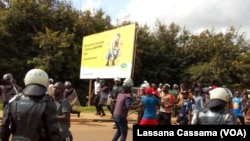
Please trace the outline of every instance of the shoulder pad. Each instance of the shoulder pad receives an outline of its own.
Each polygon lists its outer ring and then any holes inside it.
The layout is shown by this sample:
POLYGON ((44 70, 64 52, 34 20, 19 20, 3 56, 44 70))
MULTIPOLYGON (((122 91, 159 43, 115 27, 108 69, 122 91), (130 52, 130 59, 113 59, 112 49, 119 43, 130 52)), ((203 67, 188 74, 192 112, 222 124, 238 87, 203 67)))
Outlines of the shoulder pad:
POLYGON ((23 94, 21 93, 19 93, 15 95, 9 100, 9 103, 13 103, 11 102, 16 101, 20 100, 20 99, 23 94))
POLYGON ((204 108, 203 110, 199 111, 199 113, 204 114, 210 111, 208 110, 210 109, 204 108))
POLYGON ((47 94, 45 94, 44 96, 43 94, 42 100, 41 98, 40 103, 53 100, 52 96, 51 96, 47 94))

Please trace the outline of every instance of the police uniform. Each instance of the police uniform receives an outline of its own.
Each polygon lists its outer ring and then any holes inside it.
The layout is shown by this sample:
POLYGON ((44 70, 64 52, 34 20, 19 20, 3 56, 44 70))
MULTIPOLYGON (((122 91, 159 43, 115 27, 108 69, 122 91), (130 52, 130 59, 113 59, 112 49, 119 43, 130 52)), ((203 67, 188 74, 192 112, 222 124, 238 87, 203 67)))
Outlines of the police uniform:
POLYGON ((221 87, 219 87, 210 91, 210 100, 208 104, 208 109, 205 109, 199 112, 198 113, 196 116, 193 116, 193 121, 195 121, 191 124, 196 125, 238 125, 237 120, 237 119, 232 112, 232 111, 226 109, 226 105, 229 99, 229 96, 226 89, 221 87))
POLYGON ((59 123, 56 116, 56 106, 50 96, 45 94, 47 90, 48 82, 48 77, 47 73, 42 70, 38 69, 31 69, 26 75, 24 80, 25 86, 22 92, 11 99, 5 109, 4 108, 1 130, 1 137, 2 141, 9 141, 10 136, 12 136, 12 141, 46 141, 61 141, 61 135, 59 129, 59 123))

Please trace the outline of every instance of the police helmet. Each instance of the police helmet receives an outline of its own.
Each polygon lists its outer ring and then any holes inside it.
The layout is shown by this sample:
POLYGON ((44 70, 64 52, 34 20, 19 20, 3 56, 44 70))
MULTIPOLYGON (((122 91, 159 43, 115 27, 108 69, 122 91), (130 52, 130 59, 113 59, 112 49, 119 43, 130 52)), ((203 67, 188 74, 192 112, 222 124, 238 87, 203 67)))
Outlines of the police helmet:
POLYGON ((105 84, 105 80, 101 79, 100 82, 101 85, 104 85, 105 84))
POLYGON ((71 86, 71 82, 69 81, 65 81, 64 85, 67 86, 71 86))
POLYGON ((123 87, 133 87, 134 85, 134 83, 132 79, 130 78, 126 78, 123 82, 123 87))
POLYGON ((173 84, 173 88, 178 89, 179 88, 178 84, 173 84))
POLYGON ((24 80, 25 86, 33 84, 37 84, 43 86, 47 88, 48 86, 49 79, 47 74, 44 70, 38 69, 32 69, 26 73, 24 80))
POLYGON ((142 85, 139 87, 143 89, 148 87, 147 84, 143 84, 145 83, 141 84, 142 85))
POLYGON ((228 92, 225 88, 221 87, 219 87, 214 89, 210 91, 209 90, 210 96, 210 100, 217 99, 227 102, 229 101, 229 96, 228 92))
POLYGON ((23 94, 27 96, 40 96, 45 94, 47 90, 47 88, 49 84, 49 78, 46 72, 40 69, 30 69, 26 74, 24 79, 25 87, 23 90, 23 94))
POLYGON ((5 80, 13 80, 13 75, 10 73, 6 73, 8 74, 4 74, 2 79, 5 80))
POLYGON ((49 83, 54 83, 54 81, 51 77, 49 80, 49 83))
POLYGON ((120 81, 122 80, 118 77, 117 77, 113 79, 115 80, 114 81, 122 82, 120 81))
POLYGON ((214 89, 209 91, 210 97, 210 101, 208 105, 208 107, 216 107, 216 106, 224 104, 228 102, 229 100, 229 96, 228 92, 225 88, 221 87, 218 87, 214 89))

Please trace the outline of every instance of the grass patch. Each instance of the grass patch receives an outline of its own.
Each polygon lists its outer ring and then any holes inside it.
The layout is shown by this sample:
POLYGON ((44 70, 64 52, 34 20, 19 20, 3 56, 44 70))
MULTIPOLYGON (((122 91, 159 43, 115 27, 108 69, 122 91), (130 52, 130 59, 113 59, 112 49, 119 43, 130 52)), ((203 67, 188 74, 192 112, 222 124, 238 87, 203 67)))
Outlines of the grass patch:
MULTIPOLYGON (((96 110, 95 106, 86 106, 82 107, 82 105, 79 109, 80 111, 84 113, 84 112, 91 113, 95 113, 96 111, 96 110)), ((108 111, 107 106, 103 106, 103 108, 105 112, 108 111)))
POLYGON ((82 107, 82 106, 78 109, 82 112, 94 113, 96 110, 95 111, 95 106, 86 106, 82 107))
MULTIPOLYGON (((79 109, 81 112, 85 113, 83 112, 91 113, 95 113, 96 111, 95 106, 81 106, 76 109, 79 109)), ((105 112, 108 111, 107 106, 103 106, 103 108, 105 112)), ((3 110, 3 103, 0 103, 0 110, 3 110)))

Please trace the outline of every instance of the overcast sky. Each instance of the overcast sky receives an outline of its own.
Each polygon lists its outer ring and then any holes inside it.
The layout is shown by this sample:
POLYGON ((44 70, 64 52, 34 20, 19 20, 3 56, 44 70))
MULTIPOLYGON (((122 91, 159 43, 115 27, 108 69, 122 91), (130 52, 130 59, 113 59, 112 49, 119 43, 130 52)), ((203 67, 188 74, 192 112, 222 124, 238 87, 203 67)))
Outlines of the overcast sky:
POLYGON ((250 0, 67 0, 71 1, 74 7, 81 10, 97 10, 102 9, 107 15, 111 16, 112 23, 116 25, 117 21, 128 20, 133 22, 137 22, 141 25, 146 24, 154 29, 155 22, 157 18, 159 20, 167 26, 173 22, 182 27, 185 27, 194 34, 199 33, 199 31, 203 31, 205 29, 210 29, 214 28, 217 32, 223 32, 231 26, 233 26, 240 29, 240 33, 245 33, 248 40, 250 39, 250 15, 248 12, 250 9, 250 0))

